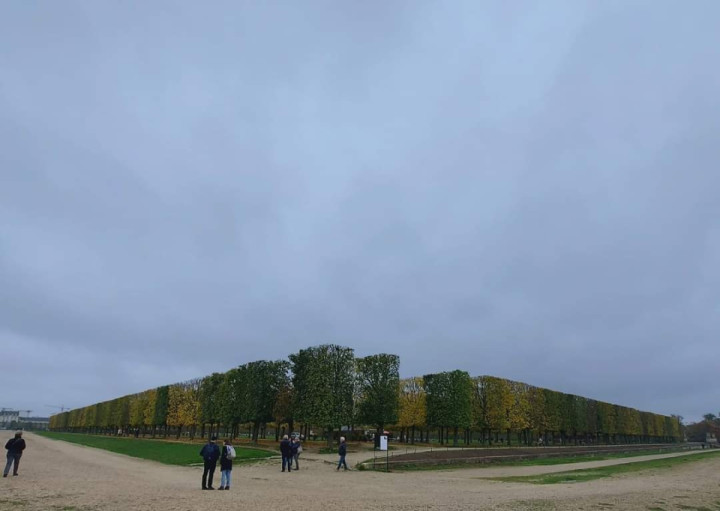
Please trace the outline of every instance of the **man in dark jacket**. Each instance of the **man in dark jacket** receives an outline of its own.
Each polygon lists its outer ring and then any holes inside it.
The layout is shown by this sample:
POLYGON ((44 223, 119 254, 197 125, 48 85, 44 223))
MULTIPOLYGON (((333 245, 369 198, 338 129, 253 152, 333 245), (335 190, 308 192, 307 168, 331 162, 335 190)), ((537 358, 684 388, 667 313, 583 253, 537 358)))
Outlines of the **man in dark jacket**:
POLYGON ((200 452, 200 456, 202 456, 204 461, 204 470, 202 478, 202 490, 215 490, 212 485, 214 473, 218 459, 220 456, 220 449, 215 443, 217 437, 213 436, 209 442, 204 446, 200 452))
POLYGON ((10 439, 5 445, 5 449, 7 449, 7 463, 2 476, 6 478, 10 470, 14 463, 13 475, 18 477, 19 462, 23 451, 26 447, 25 441, 22 437, 22 431, 16 431, 14 438, 10 439))
POLYGON ((292 464, 292 447, 288 437, 288 435, 284 435, 282 440, 280 443, 280 448, 282 459, 282 472, 285 472, 286 464, 288 472, 292 471, 291 470, 292 464))

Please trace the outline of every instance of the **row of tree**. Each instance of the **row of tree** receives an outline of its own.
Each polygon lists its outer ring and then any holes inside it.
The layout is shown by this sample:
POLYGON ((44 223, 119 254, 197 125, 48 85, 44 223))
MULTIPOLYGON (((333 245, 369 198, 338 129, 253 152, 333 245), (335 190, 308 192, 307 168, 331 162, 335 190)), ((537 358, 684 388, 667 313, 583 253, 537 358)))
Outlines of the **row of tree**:
POLYGON ((397 425, 401 430, 401 439, 414 442, 419 431, 421 440, 427 440, 428 428, 436 429, 440 443, 447 443, 451 434, 456 445, 461 432, 464 444, 472 444, 474 435, 479 443, 556 444, 577 443, 631 443, 676 442, 683 437, 681 418, 677 416, 666 416, 533 386, 528 384, 491 376, 472 377, 465 371, 452 371, 401 380, 399 417, 397 425))
POLYGON ((321 428, 329 443, 343 427, 352 430, 368 425, 379 432, 387 427, 397 428, 403 441, 429 441, 432 433, 441 443, 462 441, 467 444, 501 442, 510 443, 514 433, 518 443, 593 442, 641 442, 676 441, 682 436, 679 418, 659 415, 490 376, 472 377, 465 371, 452 371, 399 380, 399 356, 384 353, 356 359, 351 348, 334 345, 322 345, 301 350, 285 360, 251 362, 225 372, 145 391, 51 416, 50 429, 95 432, 135 431, 142 434, 204 436, 212 432, 235 437, 244 426, 254 441, 265 434, 267 426, 274 427, 276 439, 284 428, 291 432, 298 429, 309 435, 312 428, 321 428))

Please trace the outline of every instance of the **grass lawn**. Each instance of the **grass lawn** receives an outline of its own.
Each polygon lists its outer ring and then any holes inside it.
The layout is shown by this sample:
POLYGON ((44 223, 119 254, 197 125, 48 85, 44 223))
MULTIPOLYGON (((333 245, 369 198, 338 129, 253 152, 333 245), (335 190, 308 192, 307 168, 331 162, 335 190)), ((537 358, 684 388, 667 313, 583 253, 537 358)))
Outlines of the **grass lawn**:
POLYGON ((516 476, 496 478, 487 478, 489 479, 507 482, 522 482, 536 484, 550 484, 583 482, 620 474, 657 469, 665 469, 696 461, 700 461, 715 456, 720 456, 720 451, 716 451, 692 455, 688 455, 671 458, 629 463, 586 470, 578 470, 549 474, 529 476, 516 476))
MULTIPOLYGON (((74 433, 35 432, 44 437, 102 449, 134 457, 152 460, 171 465, 186 465, 202 463, 202 459, 198 454, 203 445, 159 440, 99 436, 74 433)), ((273 455, 273 453, 265 450, 241 447, 235 446, 237 457, 234 461, 239 462, 263 459, 273 455)))

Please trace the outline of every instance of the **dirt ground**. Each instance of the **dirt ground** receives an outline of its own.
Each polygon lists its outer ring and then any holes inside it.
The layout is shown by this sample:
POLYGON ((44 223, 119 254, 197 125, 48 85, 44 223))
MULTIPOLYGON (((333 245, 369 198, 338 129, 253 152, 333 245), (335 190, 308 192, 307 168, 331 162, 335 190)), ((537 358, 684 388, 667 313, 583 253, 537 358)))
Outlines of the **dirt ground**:
MULTIPOLYGON (((483 478, 501 475, 524 475, 615 464, 618 460, 538 467, 465 468, 456 470, 392 473, 388 474, 368 471, 337 472, 324 458, 301 459, 300 471, 281 474, 279 463, 273 460, 251 465, 235 466, 231 491, 201 491, 200 484, 202 469, 198 467, 175 467, 26 434, 28 447, 20 465, 20 476, 0 479, 0 509, 84 511, 97 510, 264 510, 285 509, 296 511, 323 509, 466 510, 591 510, 595 509, 638 510, 720 510, 720 457, 688 464, 667 470, 626 475, 583 483, 552 485, 536 485, 490 481, 483 478)), ((219 469, 214 484, 219 486, 219 469)), ((349 458, 351 464, 362 460, 349 458)))

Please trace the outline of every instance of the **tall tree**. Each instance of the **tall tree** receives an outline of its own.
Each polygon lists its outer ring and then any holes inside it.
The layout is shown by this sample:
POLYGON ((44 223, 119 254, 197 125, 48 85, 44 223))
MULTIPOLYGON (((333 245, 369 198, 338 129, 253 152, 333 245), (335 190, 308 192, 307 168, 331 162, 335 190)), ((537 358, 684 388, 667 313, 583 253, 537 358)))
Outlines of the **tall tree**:
POLYGON ((562 409, 563 393, 547 389, 543 389, 545 406, 544 407, 546 430, 550 436, 549 440, 554 440, 554 433, 559 432, 562 426, 561 420, 562 414, 562 409))
POLYGON ((142 425, 144 420, 144 416, 145 402, 143 398, 144 397, 143 393, 141 393, 130 396, 129 417, 129 424, 134 427, 138 427, 142 425))
POLYGON ((301 350, 290 356, 293 375, 293 385, 296 397, 295 408, 297 418, 304 422, 322 426, 327 430, 328 446, 332 444, 334 430, 338 430, 343 426, 351 424, 353 408, 353 395, 355 378, 353 349, 336 345, 322 345, 301 350))
POLYGON ((410 429, 409 435, 412 444, 415 442, 415 428, 423 428, 426 424, 426 396, 423 384, 423 379, 419 377, 404 379, 399 382, 399 414, 398 425, 402 428, 410 429))
POLYGON ((210 424, 210 436, 212 436, 213 426, 220 422, 221 413, 220 398, 220 387, 224 378, 224 374, 216 372, 202 379, 199 390, 200 412, 200 422, 203 428, 203 437, 204 435, 204 426, 210 424))
MULTIPOLYGON (((516 431, 520 441, 521 433, 524 437, 524 442, 528 444, 527 431, 530 425, 530 413, 529 386, 525 383, 510 381, 510 389, 513 400, 509 413, 509 428, 516 431)), ((510 431, 508 431, 507 440, 508 446, 510 443, 510 431)))
POLYGON ((247 405, 247 418, 253 423, 252 434, 252 441, 257 443, 260 425, 273 420, 273 413, 280 391, 287 386, 288 380, 289 363, 285 361, 263 361, 250 362, 244 366, 248 372, 247 384, 245 389, 246 395, 245 401, 247 405))
POLYGON ((374 425, 376 429, 376 443, 383 431, 386 424, 391 424, 396 422, 398 418, 399 386, 399 356, 390 354, 379 354, 357 359, 357 379, 359 390, 360 400, 358 404, 358 421, 362 424, 374 425))
POLYGON ((156 427, 165 427, 168 413, 169 397, 169 386, 162 386, 157 388, 156 394, 153 425, 156 427))
POLYGON ((157 393, 157 389, 150 389, 144 392, 145 396, 146 396, 144 416, 144 425, 147 431, 147 427, 153 427, 152 434, 153 438, 155 435, 155 414, 157 393))
POLYGON ((496 437, 498 432, 506 433, 509 438, 509 433, 511 426, 511 410, 515 402, 510 382, 506 379, 490 376, 486 377, 485 390, 487 394, 487 417, 490 429, 496 431, 496 437))
POLYGON ((289 380, 279 391, 273 409, 273 419, 275 423, 275 431, 276 441, 279 441, 281 425, 287 423, 290 431, 292 431, 294 415, 293 405, 294 401, 294 392, 289 380))
POLYGON ((240 368, 233 368, 224 374, 224 378, 219 387, 220 415, 221 421, 230 432, 230 436, 234 438, 237 432, 237 426, 242 422, 247 421, 247 405, 245 401, 246 395, 245 391, 247 379, 247 371, 240 368))
POLYGON ((176 434, 178 439, 182 432, 183 427, 188 427, 191 439, 194 437, 196 427, 199 422, 200 410, 200 405, 198 395, 200 382, 199 378, 172 385, 169 389, 169 395, 168 412, 166 421, 168 426, 177 427, 176 434))
POLYGON ((427 412, 427 424, 440 428, 441 441, 447 438, 447 428, 454 428, 454 444, 457 444, 457 438, 458 428, 470 428, 472 421, 472 380, 467 372, 456 370, 455 371, 431 374, 426 375, 423 377, 426 394, 427 412))

